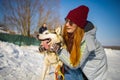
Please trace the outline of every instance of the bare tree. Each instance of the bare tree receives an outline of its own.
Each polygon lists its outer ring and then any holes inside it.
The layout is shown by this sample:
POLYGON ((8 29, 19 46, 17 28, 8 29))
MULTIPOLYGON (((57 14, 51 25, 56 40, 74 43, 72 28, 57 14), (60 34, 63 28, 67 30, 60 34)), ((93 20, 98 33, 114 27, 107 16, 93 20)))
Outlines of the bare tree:
POLYGON ((60 4, 59 6, 60 0, 43 0, 45 1, 41 3, 39 10, 39 17, 37 26, 36 31, 43 23, 47 23, 48 26, 47 26, 49 29, 59 26, 61 22, 60 21, 60 11, 59 13, 60 9, 60 4))
POLYGON ((31 33, 38 30, 38 29, 43 23, 47 23, 49 27, 50 28, 56 25, 60 24, 59 13, 59 0, 50 0, 52 1, 48 0, 2 0, 2 2, 0 4, 1 5, 0 12, 2 12, 3 17, 3 21, 8 25, 10 29, 15 30, 23 35, 28 36, 30 36, 30 32, 31 33))

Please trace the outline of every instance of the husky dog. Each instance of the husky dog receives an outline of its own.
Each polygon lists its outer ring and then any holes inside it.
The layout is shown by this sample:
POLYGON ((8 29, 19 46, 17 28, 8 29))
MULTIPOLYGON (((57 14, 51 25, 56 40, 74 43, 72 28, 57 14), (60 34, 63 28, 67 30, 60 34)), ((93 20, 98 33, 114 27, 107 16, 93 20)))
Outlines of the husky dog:
POLYGON ((61 46, 63 46, 63 40, 61 34, 61 30, 63 30, 59 27, 57 28, 53 31, 45 30, 47 31, 45 31, 41 34, 39 34, 38 39, 42 41, 43 41, 45 42, 40 44, 40 49, 39 47, 40 52, 44 53, 45 57, 44 58, 44 65, 43 69, 44 67, 42 74, 42 79, 40 80, 44 80, 47 74, 49 75, 49 68, 51 67, 55 67, 53 68, 54 70, 54 79, 57 80, 58 80, 57 76, 58 72, 62 75, 59 75, 63 78, 61 79, 64 80, 64 77, 62 73, 60 73, 60 68, 61 68, 63 64, 58 57, 55 52, 50 51, 52 50, 47 50, 48 46, 51 47, 51 45, 56 44, 56 43, 60 45, 61 46), (46 45, 47 44, 49 45, 46 45))

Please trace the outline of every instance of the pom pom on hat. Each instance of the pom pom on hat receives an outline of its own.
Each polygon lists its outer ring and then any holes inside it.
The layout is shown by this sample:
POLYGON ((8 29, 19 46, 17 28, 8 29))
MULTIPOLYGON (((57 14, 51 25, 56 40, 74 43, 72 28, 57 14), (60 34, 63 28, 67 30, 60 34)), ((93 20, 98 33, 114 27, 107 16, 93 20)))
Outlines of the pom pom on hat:
POLYGON ((83 6, 80 6, 70 11, 66 17, 66 19, 69 19, 74 23, 79 26, 79 27, 84 29, 85 26, 87 21, 88 11, 89 13, 89 8, 87 6, 81 5, 83 6))

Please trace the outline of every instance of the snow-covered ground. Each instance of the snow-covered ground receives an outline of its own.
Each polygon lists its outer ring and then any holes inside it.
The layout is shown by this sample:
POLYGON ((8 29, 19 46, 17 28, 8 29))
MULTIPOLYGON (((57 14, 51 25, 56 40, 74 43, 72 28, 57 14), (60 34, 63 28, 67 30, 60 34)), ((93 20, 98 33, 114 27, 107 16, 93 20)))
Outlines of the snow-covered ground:
MULTIPOLYGON (((38 46, 20 46, 22 47, 12 44, 13 43, 1 42, 0 40, 0 80, 40 80, 41 75, 43 66, 43 58, 44 58, 43 54, 40 54, 38 50, 38 46)), ((120 80, 120 50, 105 49, 107 55, 108 61, 108 80, 120 80)), ((53 80, 52 78, 54 77, 48 76, 50 77, 45 80, 53 80)))

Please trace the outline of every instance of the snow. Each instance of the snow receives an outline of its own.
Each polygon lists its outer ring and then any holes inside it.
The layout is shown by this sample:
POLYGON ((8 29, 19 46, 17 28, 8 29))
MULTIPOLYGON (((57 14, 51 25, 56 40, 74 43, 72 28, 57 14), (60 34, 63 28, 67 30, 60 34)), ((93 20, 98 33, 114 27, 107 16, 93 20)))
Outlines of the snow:
MULTIPOLYGON (((43 63, 44 55, 39 52, 38 47, 39 46, 32 46, 34 45, 28 46, 20 46, 22 47, 12 44, 13 43, 4 42, 0 41, 0 80, 40 80, 41 78, 42 71, 43 65, 43 63)), ((120 78, 120 61, 119 63, 120 55, 120 50, 105 49, 107 55, 108 63, 108 80, 119 80, 120 78)), ((51 76, 50 76, 45 80, 53 80, 52 74, 51 76)))
POLYGON ((108 65, 108 80, 120 80, 120 61, 119 63, 120 59, 120 50, 119 50, 105 49, 107 55, 108 65))
POLYGON ((40 76, 42 68, 42 65, 43 55, 40 54, 38 50, 38 46, 24 46, 20 47, 11 43, 1 42, 0 43, 0 80, 40 80, 40 76))

